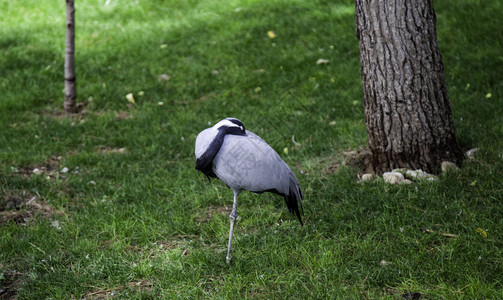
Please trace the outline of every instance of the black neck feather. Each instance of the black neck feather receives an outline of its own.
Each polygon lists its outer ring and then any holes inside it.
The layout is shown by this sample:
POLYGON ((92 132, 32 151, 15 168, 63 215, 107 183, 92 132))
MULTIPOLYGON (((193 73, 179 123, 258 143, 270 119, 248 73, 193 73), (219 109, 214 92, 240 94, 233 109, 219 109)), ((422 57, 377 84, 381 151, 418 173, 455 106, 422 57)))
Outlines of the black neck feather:
POLYGON ((196 160, 196 164, 195 169, 200 171, 204 174, 209 178, 212 177, 217 178, 213 171, 213 166, 212 162, 219 151, 223 143, 226 134, 240 135, 244 135, 246 134, 244 130, 237 127, 231 127, 223 126, 218 129, 218 133, 210 144, 207 150, 196 160))
POLYGON ((200 171, 208 177, 216 177, 212 169, 212 164, 213 160, 220 149, 223 143, 226 132, 225 127, 220 127, 217 134, 213 140, 208 147, 208 149, 196 160, 196 164, 195 169, 200 171))

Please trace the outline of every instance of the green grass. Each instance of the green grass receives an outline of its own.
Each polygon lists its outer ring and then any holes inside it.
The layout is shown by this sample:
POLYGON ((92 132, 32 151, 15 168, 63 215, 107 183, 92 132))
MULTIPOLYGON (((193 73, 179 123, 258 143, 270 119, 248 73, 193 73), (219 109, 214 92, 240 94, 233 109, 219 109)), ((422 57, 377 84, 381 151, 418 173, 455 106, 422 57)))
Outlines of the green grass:
POLYGON ((367 141, 362 107, 358 42, 355 34, 353 1, 267 1, 263 0, 147 1, 77 1, 76 69, 79 101, 87 103, 86 114, 70 117, 63 115, 64 1, 0 1, 0 196, 2 209, 0 222, 0 288, 15 290, 19 299, 84 297, 165 298, 401 298, 402 293, 420 292, 425 299, 452 298, 503 298, 502 174, 503 160, 503 25, 501 1, 436 1, 438 37, 443 56, 458 139, 464 150, 480 147, 475 160, 466 160, 461 171, 442 176, 438 182, 393 187, 382 183, 356 184, 357 170, 343 165, 343 152, 365 147, 367 141), (282 199, 274 195, 242 193, 231 265, 224 263, 232 194, 220 181, 209 182, 194 170, 193 146, 198 132, 228 115, 236 117, 273 146, 295 172, 305 193, 304 227, 287 211, 282 199), (5 210, 6 201, 15 197, 40 204, 5 210), (125 95, 133 92, 137 105, 127 106, 125 95), (318 58, 330 59, 329 65, 316 65, 318 58), (326 172, 332 164, 340 165, 335 172, 326 172), (267 36, 269 29, 276 33, 274 40, 267 36), (44 167, 40 176, 31 170, 44 167), (292 144, 292 134, 300 146, 292 144), (171 79, 159 79, 162 73, 171 79))

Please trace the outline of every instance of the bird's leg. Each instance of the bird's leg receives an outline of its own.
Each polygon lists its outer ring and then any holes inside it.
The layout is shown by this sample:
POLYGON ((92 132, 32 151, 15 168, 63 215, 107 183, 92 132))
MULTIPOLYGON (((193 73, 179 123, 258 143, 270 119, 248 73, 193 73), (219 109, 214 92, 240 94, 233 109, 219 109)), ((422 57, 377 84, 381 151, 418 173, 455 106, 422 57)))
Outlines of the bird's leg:
POLYGON ((235 221, 238 215, 237 210, 237 203, 238 195, 239 195, 241 191, 239 190, 233 190, 234 194, 234 198, 233 207, 231 214, 229 215, 230 219, 230 228, 228 246, 228 250, 226 258, 226 262, 229 263, 231 258, 231 253, 230 255, 232 242, 233 230, 235 221))

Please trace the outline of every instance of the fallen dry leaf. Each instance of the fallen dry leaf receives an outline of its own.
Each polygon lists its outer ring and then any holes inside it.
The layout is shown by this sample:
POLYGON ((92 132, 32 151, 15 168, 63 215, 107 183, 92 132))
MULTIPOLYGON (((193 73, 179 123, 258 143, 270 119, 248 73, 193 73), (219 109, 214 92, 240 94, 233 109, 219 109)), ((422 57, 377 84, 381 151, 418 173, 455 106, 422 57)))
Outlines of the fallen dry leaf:
POLYGON ((483 229, 481 228, 476 228, 476 232, 477 232, 482 236, 485 238, 489 237, 488 236, 487 232, 483 229))
POLYGON ((328 64, 329 62, 329 60, 325 59, 320 59, 322 58, 318 59, 316 63, 319 65, 322 64, 328 64))
POLYGON ((452 238, 456 238, 459 236, 455 234, 445 233, 443 233, 434 231, 427 228, 421 228, 418 230, 423 231, 429 233, 434 233, 447 237, 452 238))
POLYGON ((127 100, 129 102, 133 104, 135 103, 135 101, 134 97, 132 93, 128 93, 125 97, 127 100))

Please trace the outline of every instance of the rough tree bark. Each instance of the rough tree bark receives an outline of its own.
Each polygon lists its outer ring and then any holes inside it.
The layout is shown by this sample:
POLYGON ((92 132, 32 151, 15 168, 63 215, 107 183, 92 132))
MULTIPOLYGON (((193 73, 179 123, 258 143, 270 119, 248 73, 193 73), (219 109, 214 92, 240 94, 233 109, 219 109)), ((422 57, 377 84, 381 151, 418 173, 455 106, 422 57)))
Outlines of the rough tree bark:
POLYGON ((64 109, 66 113, 77 113, 76 96, 76 80, 74 64, 75 40, 75 35, 74 16, 75 12, 74 7, 74 0, 66 0, 66 21, 65 66, 65 94, 64 109))
POLYGON ((445 82, 442 59, 437 42, 436 29, 436 19, 432 0, 355 0, 356 24, 357 36, 359 40, 365 119, 374 169, 378 174, 397 168, 421 169, 428 172, 437 172, 442 161, 450 161, 459 164, 464 156, 456 141, 451 109, 445 82))

